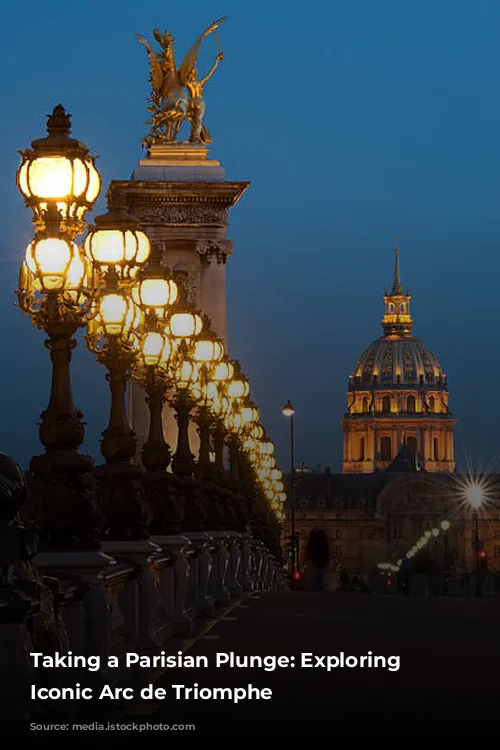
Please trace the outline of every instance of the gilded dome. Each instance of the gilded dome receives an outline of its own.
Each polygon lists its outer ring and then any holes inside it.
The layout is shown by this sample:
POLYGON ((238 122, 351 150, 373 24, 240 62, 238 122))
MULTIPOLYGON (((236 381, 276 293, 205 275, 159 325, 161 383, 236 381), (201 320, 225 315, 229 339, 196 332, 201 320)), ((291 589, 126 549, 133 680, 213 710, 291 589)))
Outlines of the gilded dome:
POLYGON ((400 336, 386 335, 379 338, 370 344, 360 357, 353 372, 353 385, 361 386, 365 384, 396 384, 416 386, 423 385, 437 387, 446 385, 446 378, 436 357, 422 341, 410 335, 400 336))
POLYGON ((385 334, 372 342, 359 358, 350 381, 350 386, 355 388, 367 385, 374 385, 429 386, 446 389, 446 378, 436 357, 423 342, 411 334, 413 323, 410 311, 411 297, 409 291, 404 291, 401 283, 399 257, 399 249, 396 250, 393 287, 390 293, 386 291, 384 295, 385 313, 381 323, 385 334))

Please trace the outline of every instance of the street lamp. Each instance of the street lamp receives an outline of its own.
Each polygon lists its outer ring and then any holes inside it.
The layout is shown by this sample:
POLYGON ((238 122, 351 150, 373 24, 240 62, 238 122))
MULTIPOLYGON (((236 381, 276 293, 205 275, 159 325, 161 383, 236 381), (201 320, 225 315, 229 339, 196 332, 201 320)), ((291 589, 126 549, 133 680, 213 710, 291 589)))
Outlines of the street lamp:
POLYGON ((97 357, 98 361, 106 367, 111 397, 109 424, 102 434, 101 451, 106 463, 96 468, 95 475, 100 481, 99 489, 103 506, 106 512, 106 536, 109 541, 128 541, 148 538, 149 511, 144 501, 141 469, 134 461, 137 443, 135 434, 129 423, 126 405, 126 393, 132 370, 139 353, 139 336, 143 315, 140 307, 135 303, 133 294, 134 278, 149 257, 150 245, 147 235, 141 230, 137 219, 123 212, 110 212, 95 219, 95 225, 90 227, 84 244, 87 256, 92 268, 92 282, 94 290, 94 315, 88 324, 87 346, 97 357))
POLYGON ((292 573, 296 570, 297 564, 295 522, 295 472, 294 449, 294 420, 295 410, 293 405, 290 400, 282 407, 282 412, 284 416, 290 419, 290 454, 291 476, 291 530, 292 552, 292 573))
POLYGON ((446 596, 448 592, 448 535, 447 533, 450 527, 450 522, 446 519, 440 522, 441 529, 444 533, 444 574, 443 591, 443 595, 446 596))
POLYGON ((73 402, 70 369, 72 351, 76 345, 74 335, 79 328, 86 325, 92 306, 92 292, 87 285, 87 265, 85 257, 74 241, 83 228, 85 212, 92 207, 100 191, 101 180, 87 148, 71 136, 71 117, 59 104, 47 119, 47 137, 32 142, 32 148, 22 152, 22 161, 17 174, 17 184, 24 197, 26 206, 32 210, 35 236, 28 248, 19 275, 18 302, 22 311, 31 317, 33 324, 48 334, 47 342, 52 364, 52 378, 49 405, 41 415, 40 439, 46 450, 44 455, 31 458, 30 466, 35 482, 36 514, 40 522, 41 544, 44 550, 98 549, 100 521, 91 484, 92 459, 78 452, 84 437, 83 416, 73 402))
POLYGON ((482 593, 481 589, 480 572, 479 543, 479 535, 478 512, 484 503, 485 495, 484 490, 480 484, 470 484, 465 491, 466 500, 472 510, 474 537, 475 559, 476 563, 475 568, 476 568, 475 597, 481 597, 482 593))

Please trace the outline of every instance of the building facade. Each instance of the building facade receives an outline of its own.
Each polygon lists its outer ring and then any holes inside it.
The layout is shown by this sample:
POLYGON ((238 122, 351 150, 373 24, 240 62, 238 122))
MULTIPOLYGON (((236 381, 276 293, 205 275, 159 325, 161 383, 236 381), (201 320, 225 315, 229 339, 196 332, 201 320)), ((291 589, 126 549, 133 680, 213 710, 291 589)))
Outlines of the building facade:
MULTIPOLYGON (((401 282, 399 252, 396 248, 394 279, 391 291, 384 294, 385 312, 382 320, 383 332, 360 356, 348 383, 347 410, 342 421, 344 447, 341 473, 297 471, 295 477, 295 528, 298 539, 299 565, 306 566, 308 538, 312 531, 324 531, 328 538, 331 562, 336 570, 343 568, 350 574, 368 575, 380 563, 400 561, 426 531, 430 533, 444 521, 450 521, 449 531, 432 538, 427 551, 439 564, 462 571, 475 569, 475 539, 471 510, 466 501, 471 479, 455 472, 454 429, 456 421, 450 409, 447 378, 435 356, 422 341, 413 336, 409 291, 404 291, 401 282)), ((476 479, 483 489, 485 502, 479 513, 479 543, 486 551, 488 569, 500 571, 500 513, 496 510, 500 496, 500 480, 496 477, 476 479)), ((287 537, 291 534, 291 502, 289 498, 287 537)), ((292 497, 289 477, 287 494, 292 497)))
POLYGON ((403 444, 414 454, 419 466, 428 472, 450 472, 455 470, 453 434, 455 420, 449 408, 447 379, 437 359, 422 341, 412 335, 413 322, 410 312, 410 293, 403 291, 400 274, 399 250, 397 248, 392 292, 384 294, 385 312, 382 322, 383 335, 370 344, 358 360, 348 386, 348 407, 342 423, 344 434, 344 452, 342 469, 344 473, 367 473, 386 468, 394 459, 403 444))

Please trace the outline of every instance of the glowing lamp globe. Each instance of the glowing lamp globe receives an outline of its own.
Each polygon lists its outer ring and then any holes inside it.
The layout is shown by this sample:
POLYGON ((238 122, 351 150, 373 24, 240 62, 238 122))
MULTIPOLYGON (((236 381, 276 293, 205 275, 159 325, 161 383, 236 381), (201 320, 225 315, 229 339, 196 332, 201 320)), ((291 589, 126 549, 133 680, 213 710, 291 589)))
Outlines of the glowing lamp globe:
POLYGON ((177 364, 173 372, 173 378, 176 386, 181 389, 185 389, 195 384, 199 377, 199 369, 197 365, 189 360, 185 359, 177 363, 177 364))
POLYGON ((243 450, 248 452, 251 453, 255 451, 257 446, 257 443, 255 439, 251 437, 247 437, 244 441, 242 445, 243 450))
POLYGON ((442 530, 444 531, 448 531, 450 527, 450 522, 447 520, 443 520, 440 525, 442 530))
POLYGON ((148 332, 143 336, 140 347, 142 359, 146 366, 159 366, 167 363, 171 353, 171 346, 169 338, 166 334, 155 332, 148 332))
MULTIPOLYGON (((240 408, 240 412, 245 424, 249 424, 253 422, 257 422, 259 418, 259 413, 258 409, 252 406, 245 406, 240 408)), ((258 439, 264 435, 263 431, 260 427, 251 435, 258 439), (259 432, 262 434, 257 434, 259 432)))
POLYGON ((283 415, 287 417, 292 417, 295 413, 295 411, 293 405, 290 400, 283 406, 282 411, 283 415))
POLYGON ((17 174, 17 184, 27 203, 37 215, 42 215, 53 205, 63 219, 82 219, 86 211, 92 207, 98 196, 101 188, 101 179, 87 148, 82 143, 71 137, 71 117, 61 105, 57 105, 47 120, 47 137, 32 141, 32 148, 22 153, 22 161, 17 174))
POLYGON ((169 328, 171 336, 178 339, 189 339, 199 334, 202 328, 202 319, 197 313, 193 312, 181 311, 183 312, 173 312, 169 319, 169 328))
POLYGON ((263 440, 260 442, 259 449, 261 455, 270 456, 274 453, 274 446, 272 442, 268 440, 263 440))
POLYGON ((164 318, 170 306, 176 303, 179 297, 179 288, 173 279, 168 279, 165 270, 161 265, 156 264, 145 271, 134 288, 132 294, 135 303, 144 310, 153 310, 160 319, 164 318))
POLYGON ((66 289, 76 289, 82 284, 86 271, 85 265, 81 257, 79 248, 75 243, 53 237, 35 240, 28 246, 25 256, 25 263, 35 280, 37 288, 44 292, 60 292, 66 289))
POLYGON ((109 213, 96 217, 94 226, 90 227, 84 243, 85 252, 89 260, 97 267, 106 268, 110 266, 122 269, 123 271, 142 266, 150 255, 150 243, 146 234, 139 228, 138 219, 125 213, 119 212, 115 213, 109 213))
POLYGON ((98 316, 100 325, 105 334, 111 337, 117 337, 126 338, 131 332, 133 328, 137 327, 140 321, 140 312, 130 296, 116 292, 103 295, 99 302, 98 316))
POLYGON ((472 508, 477 510, 483 505, 484 499, 485 494, 483 489, 480 485, 472 484, 467 488, 465 492, 467 501, 472 508))
POLYGON ((215 363, 220 361, 224 354, 224 348, 222 342, 215 338, 207 338, 205 339, 201 338, 195 341, 193 354, 192 355, 193 360, 199 363, 215 363))
POLYGON ((260 424, 253 424, 250 428, 249 432, 249 436, 257 440, 259 440, 263 437, 264 433, 264 431, 260 424))
POLYGON ((227 385, 227 395, 232 398, 243 398, 249 395, 250 391, 250 385, 248 381, 244 378, 240 377, 240 378, 231 380, 227 385))
POLYGON ((234 373, 234 368, 231 362, 227 361, 221 361, 214 367, 210 375, 211 380, 218 382, 223 382, 228 380, 232 378, 234 373))

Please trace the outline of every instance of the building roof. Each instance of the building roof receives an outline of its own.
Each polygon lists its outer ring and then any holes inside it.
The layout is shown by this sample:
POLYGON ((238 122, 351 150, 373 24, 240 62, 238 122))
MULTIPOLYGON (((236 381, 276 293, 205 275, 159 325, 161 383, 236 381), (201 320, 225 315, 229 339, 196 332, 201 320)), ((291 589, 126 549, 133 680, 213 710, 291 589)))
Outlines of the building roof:
POLYGON ((413 323, 410 313, 410 305, 411 297, 409 291, 404 292, 401 282, 399 256, 399 249, 396 247, 395 256, 394 280, 391 292, 384 295, 385 313, 382 322, 384 334, 372 342, 359 357, 350 380, 350 389, 370 389, 390 386, 431 387, 439 390, 447 388, 447 380, 437 358, 423 342, 411 334, 413 323))

